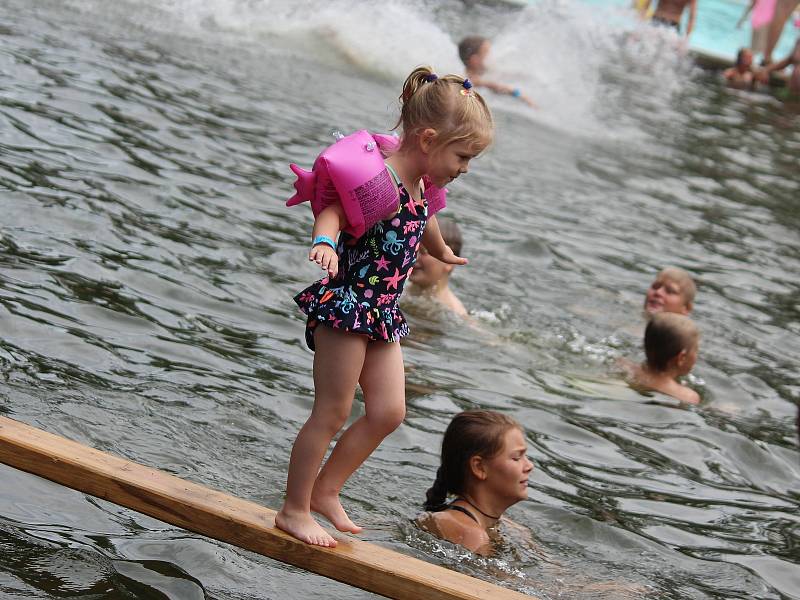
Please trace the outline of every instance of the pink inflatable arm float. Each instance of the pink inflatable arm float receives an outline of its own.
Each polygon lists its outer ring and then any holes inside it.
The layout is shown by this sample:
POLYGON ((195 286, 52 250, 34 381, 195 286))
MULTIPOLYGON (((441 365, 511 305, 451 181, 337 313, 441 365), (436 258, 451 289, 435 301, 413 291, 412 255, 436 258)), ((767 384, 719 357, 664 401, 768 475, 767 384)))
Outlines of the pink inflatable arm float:
MULTIPOLYGON (((399 147, 399 140, 391 135, 372 135, 364 129, 340 139, 321 153, 315 161, 311 171, 307 171, 294 164, 289 165, 298 178, 294 185, 296 192, 285 204, 289 207, 309 200, 315 217, 325 208, 335 202, 341 203, 348 225, 344 230, 356 237, 360 237, 370 228, 396 210, 399 197, 397 190, 384 162, 384 154, 390 153, 399 147)), ((435 186, 425 177, 423 181, 430 216, 446 206, 446 190, 435 186)))

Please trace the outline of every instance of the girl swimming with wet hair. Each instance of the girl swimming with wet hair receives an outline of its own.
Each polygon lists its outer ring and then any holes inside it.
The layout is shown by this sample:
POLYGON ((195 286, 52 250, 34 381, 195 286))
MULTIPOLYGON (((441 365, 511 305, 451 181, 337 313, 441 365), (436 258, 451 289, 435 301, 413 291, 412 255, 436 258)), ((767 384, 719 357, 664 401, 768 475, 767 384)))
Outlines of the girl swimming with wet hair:
POLYGON ((307 317, 306 343, 315 352, 313 372, 316 395, 311 415, 301 429, 291 452, 285 502, 276 516, 276 526, 306 543, 334 547, 337 541, 311 516, 312 511, 325 516, 339 531, 359 533, 362 529, 351 521, 338 499, 344 483, 388 434, 399 426, 405 415, 405 388, 403 360, 399 340, 410 332, 398 302, 422 241, 430 254, 449 265, 467 264, 443 241, 435 216, 429 216, 422 179, 426 175, 433 186, 441 188, 468 171, 469 163, 493 141, 493 121, 487 105, 468 80, 455 75, 439 77, 428 67, 419 67, 406 78, 400 98, 401 110, 397 125, 403 130, 399 147, 384 160, 400 199, 387 215, 358 238, 346 232, 347 223, 341 203, 335 202, 319 212, 315 219, 309 258, 326 270, 328 275, 296 295, 295 300, 307 317), (344 425, 351 412, 355 388, 360 383, 364 396, 365 412, 341 436, 321 471, 320 465, 332 439, 344 425))
POLYGON ((418 520, 419 526, 437 536, 460 545, 478 554, 491 555, 493 532, 508 507, 527 498, 529 476, 534 466, 527 456, 527 446, 522 428, 514 419, 501 413, 485 410, 464 411, 455 416, 447 428, 442 442, 441 463, 434 482, 427 492, 424 507, 429 512, 418 520), (448 502, 449 495, 455 497, 448 502))

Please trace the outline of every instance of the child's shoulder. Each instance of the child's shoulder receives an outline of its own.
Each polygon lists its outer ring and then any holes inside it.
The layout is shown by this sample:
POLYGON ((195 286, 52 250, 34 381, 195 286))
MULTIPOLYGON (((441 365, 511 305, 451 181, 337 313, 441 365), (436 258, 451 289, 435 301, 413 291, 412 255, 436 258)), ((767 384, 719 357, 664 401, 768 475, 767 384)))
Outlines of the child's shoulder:
POLYGON ((443 510, 437 512, 429 513, 418 522, 427 530, 437 536, 475 551, 491 542, 488 533, 466 514, 455 510, 443 510))
POLYGON ((674 385, 670 391, 670 395, 684 403, 693 404, 699 404, 701 399, 698 393, 694 390, 675 380, 674 385))

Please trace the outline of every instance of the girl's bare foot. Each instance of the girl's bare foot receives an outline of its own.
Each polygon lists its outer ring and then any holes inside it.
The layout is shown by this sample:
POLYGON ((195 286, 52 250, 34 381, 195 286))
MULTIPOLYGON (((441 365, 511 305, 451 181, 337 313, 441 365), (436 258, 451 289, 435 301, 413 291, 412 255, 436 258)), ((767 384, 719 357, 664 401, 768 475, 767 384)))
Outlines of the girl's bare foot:
POLYGON ((336 540, 322 528, 308 512, 290 513, 283 508, 275 515, 275 525, 278 528, 299 540, 312 545, 334 548, 337 544, 336 540))
POLYGON ((356 534, 361 532, 363 528, 354 524, 347 515, 341 504, 337 493, 330 494, 320 492, 315 488, 312 493, 311 504, 311 510, 324 516, 335 526, 337 530, 356 534))

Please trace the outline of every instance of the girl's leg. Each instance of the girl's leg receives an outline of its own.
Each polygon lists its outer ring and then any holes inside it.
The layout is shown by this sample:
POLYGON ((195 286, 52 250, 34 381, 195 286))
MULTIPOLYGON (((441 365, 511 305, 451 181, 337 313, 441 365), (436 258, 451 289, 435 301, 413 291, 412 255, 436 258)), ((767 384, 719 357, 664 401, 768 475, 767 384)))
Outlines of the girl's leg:
POLYGON ((764 56, 765 65, 772 61, 772 53, 780 38, 786 23, 789 19, 793 11, 800 3, 798 0, 778 0, 776 3, 772 20, 768 26, 768 31, 764 56))
POLYGON ((401 347, 398 342, 388 343, 380 341, 369 342, 359 383, 364 394, 366 414, 358 419, 344 432, 317 478, 314 485, 311 503, 312 509, 328 518, 339 530, 357 533, 362 529, 353 524, 343 509, 339 500, 339 493, 345 482, 351 475, 376 448, 382 440, 401 424, 405 416, 405 380, 401 347))
POLYGON ((316 328, 314 335, 315 346, 314 367, 315 400, 311 415, 298 434, 292 450, 289 467, 285 501, 275 520, 276 526, 306 543, 333 547, 337 543, 311 516, 311 493, 321 462, 332 439, 345 423, 350 413, 355 388, 364 363, 368 339, 362 336, 348 333, 322 325, 316 328))

